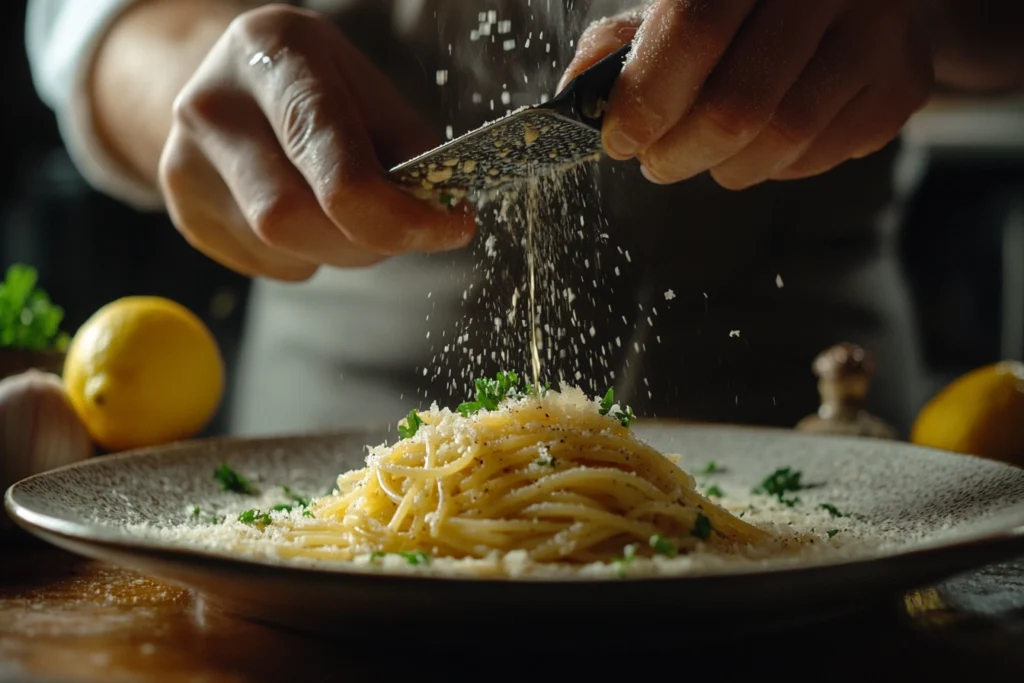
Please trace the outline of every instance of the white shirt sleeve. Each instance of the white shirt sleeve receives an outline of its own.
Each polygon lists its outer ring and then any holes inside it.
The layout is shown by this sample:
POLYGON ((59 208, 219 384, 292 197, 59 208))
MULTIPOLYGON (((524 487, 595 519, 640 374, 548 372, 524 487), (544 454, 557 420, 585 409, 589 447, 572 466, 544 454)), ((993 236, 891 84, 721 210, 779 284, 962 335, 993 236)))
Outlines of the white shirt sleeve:
POLYGON ((72 160, 89 183, 97 189, 137 208, 146 210, 162 208, 163 200, 159 193, 115 161, 101 143, 96 135, 87 88, 90 71, 99 44, 112 22, 136 0, 28 0, 26 26, 26 46, 34 84, 41 99, 55 112, 62 137, 72 160))

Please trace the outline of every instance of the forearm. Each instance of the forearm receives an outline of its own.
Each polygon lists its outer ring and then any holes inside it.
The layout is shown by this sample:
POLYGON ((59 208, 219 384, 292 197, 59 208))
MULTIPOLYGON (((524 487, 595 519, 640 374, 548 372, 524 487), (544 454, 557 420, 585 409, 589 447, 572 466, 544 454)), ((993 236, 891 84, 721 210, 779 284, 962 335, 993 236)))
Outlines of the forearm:
POLYGON ((916 12, 931 41, 937 84, 941 89, 973 93, 1002 92, 1024 88, 1024 42, 1021 38, 1021 28, 1024 24, 1024 2, 995 0, 913 0, 916 12))
POLYGON ((240 0, 145 0, 126 11, 108 31, 96 55, 89 81, 89 94, 96 133, 110 154, 128 170, 155 187, 160 155, 170 129, 172 106, 178 93, 197 68, 209 50, 234 18, 257 3, 240 0))

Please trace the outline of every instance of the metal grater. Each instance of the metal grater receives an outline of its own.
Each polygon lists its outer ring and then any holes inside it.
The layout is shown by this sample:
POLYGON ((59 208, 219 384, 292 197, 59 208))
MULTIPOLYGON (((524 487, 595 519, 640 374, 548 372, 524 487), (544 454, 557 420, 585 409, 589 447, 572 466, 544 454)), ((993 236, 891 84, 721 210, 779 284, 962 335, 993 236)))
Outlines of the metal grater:
POLYGON ((423 154, 392 169, 388 178, 425 199, 433 199, 449 206, 464 198, 475 202, 498 188, 564 170, 599 157, 601 153, 601 126, 604 106, 632 44, 627 44, 577 76, 553 99, 545 103, 521 109, 423 154))

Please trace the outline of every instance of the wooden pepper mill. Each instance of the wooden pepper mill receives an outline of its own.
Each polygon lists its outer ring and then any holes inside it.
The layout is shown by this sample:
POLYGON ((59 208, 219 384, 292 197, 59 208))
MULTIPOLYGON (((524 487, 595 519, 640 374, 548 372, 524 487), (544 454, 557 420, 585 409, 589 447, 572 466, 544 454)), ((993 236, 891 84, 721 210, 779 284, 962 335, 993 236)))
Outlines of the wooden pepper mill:
POLYGON ((891 439, 897 439, 895 431, 883 421, 864 410, 863 403, 875 371, 874 360, 871 354, 860 347, 849 343, 843 343, 832 347, 819 354, 812 366, 814 374, 819 378, 818 389, 822 400, 817 414, 806 417, 797 424, 796 429, 803 432, 857 436, 891 439))

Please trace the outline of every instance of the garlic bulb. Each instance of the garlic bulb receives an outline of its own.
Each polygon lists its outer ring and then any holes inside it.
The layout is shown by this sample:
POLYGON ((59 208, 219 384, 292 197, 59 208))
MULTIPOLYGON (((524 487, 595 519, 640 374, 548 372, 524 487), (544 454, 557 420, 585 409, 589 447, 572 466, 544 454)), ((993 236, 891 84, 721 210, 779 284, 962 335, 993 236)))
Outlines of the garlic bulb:
POLYGON ((0 380, 0 488, 3 492, 13 484, 28 476, 88 458, 93 454, 94 448, 86 429, 66 396, 61 379, 56 375, 36 370, 31 370, 0 380))

